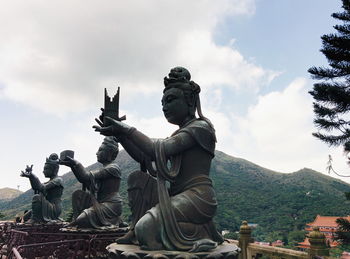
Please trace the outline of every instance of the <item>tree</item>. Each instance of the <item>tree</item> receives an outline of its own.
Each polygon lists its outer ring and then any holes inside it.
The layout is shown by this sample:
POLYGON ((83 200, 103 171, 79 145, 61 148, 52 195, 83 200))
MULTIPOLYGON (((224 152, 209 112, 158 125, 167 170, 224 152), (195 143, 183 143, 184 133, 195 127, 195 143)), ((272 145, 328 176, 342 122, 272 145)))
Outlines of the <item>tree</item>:
MULTIPOLYGON (((336 33, 327 34, 322 36, 322 47, 321 51, 326 57, 330 67, 311 67, 308 71, 312 76, 312 78, 321 81, 314 84, 313 90, 309 92, 315 100, 313 104, 315 116, 314 122, 320 131, 312 134, 316 137, 332 146, 343 146, 346 153, 350 152, 350 118, 349 114, 350 108, 350 0, 342 0, 342 4, 343 12, 333 13, 332 17, 341 21, 342 25, 335 25, 336 33)), ((337 220, 339 228, 337 235, 339 241, 343 244, 350 244, 350 222, 341 218, 337 220)), ((331 158, 330 156, 329 169, 334 171, 331 165, 331 158)), ((347 200, 350 198, 350 193, 346 193, 347 200)))
POLYGON ((338 228, 336 232, 337 240, 341 242, 344 245, 349 245, 350 243, 350 223, 347 219, 343 218, 338 218, 336 221, 337 225, 338 223, 338 228))
POLYGON ((73 220, 73 210, 74 209, 70 208, 66 216, 65 221, 68 222, 72 222, 73 220))
MULTIPOLYGON (((338 225, 338 227, 336 233, 336 238, 342 245, 350 248, 350 223, 347 219, 343 218, 339 218, 335 221, 338 225)), ((350 200, 350 193, 346 191, 345 195, 347 200, 350 200)))
POLYGON ((290 247, 294 247, 298 245, 298 243, 304 241, 306 233, 305 232, 305 231, 294 230, 294 231, 288 233, 288 244, 290 247))
POLYGON ((344 12, 333 13, 332 17, 341 21, 342 25, 335 25, 336 33, 327 34, 322 36, 322 47, 320 51, 326 56, 330 67, 312 67, 307 71, 311 74, 312 78, 320 81, 314 84, 313 90, 309 92, 314 98, 313 108, 316 117, 314 122, 320 131, 312 134, 331 146, 343 146, 346 153, 350 151, 350 118, 349 114, 350 108, 350 0, 342 0, 344 12))

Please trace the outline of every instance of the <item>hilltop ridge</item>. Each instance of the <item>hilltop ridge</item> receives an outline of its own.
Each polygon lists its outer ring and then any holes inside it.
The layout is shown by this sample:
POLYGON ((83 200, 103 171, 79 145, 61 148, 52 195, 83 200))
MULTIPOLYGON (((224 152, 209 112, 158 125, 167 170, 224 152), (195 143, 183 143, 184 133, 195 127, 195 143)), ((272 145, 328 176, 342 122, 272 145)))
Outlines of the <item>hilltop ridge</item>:
POLYGON ((22 191, 16 189, 5 187, 7 188, 0 188, 0 201, 8 201, 13 199, 17 197, 22 194, 22 191))

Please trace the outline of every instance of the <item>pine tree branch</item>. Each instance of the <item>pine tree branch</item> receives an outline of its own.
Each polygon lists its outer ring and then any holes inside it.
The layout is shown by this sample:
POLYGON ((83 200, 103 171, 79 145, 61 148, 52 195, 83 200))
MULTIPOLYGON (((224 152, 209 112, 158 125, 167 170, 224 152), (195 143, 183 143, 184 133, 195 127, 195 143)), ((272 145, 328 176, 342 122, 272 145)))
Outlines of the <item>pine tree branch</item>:
POLYGON ((346 129, 343 125, 347 123, 346 122, 342 120, 338 120, 334 121, 335 120, 329 120, 322 118, 318 118, 314 120, 314 123, 320 128, 325 130, 329 132, 334 130, 338 130, 342 132, 344 134, 346 134, 346 129))
POLYGON ((343 36, 349 36, 350 34, 350 26, 349 24, 346 24, 342 25, 335 25, 334 28, 343 36))
POLYGON ((342 4, 342 8, 348 12, 349 14, 350 12, 350 0, 342 0, 343 6, 342 4))
POLYGON ((319 67, 311 67, 308 71, 311 75, 312 78, 318 80, 327 80, 336 78, 341 77, 347 76, 348 74, 338 70, 338 69, 327 68, 319 67))
POLYGON ((326 143, 330 145, 331 146, 337 146, 341 145, 345 143, 349 140, 350 136, 350 134, 334 135, 326 135, 319 132, 315 133, 312 133, 312 135, 326 143))
POLYGON ((314 113, 319 117, 329 117, 330 119, 334 118, 336 114, 338 111, 335 109, 331 109, 327 107, 321 105, 315 102, 313 104, 314 109, 314 113))
POLYGON ((333 69, 340 71, 342 71, 342 75, 343 73, 345 77, 346 76, 350 74, 350 62, 346 61, 330 61, 329 64, 333 69))
POLYGON ((334 34, 328 34, 321 36, 322 42, 322 43, 324 46, 323 48, 331 47, 336 49, 348 51, 350 50, 350 39, 347 37, 346 37, 339 35, 332 33, 334 34))
POLYGON ((325 103, 332 106, 340 113, 344 113, 350 111, 350 91, 349 86, 341 83, 335 82, 331 83, 330 81, 326 83, 315 83, 312 91, 308 92, 313 96, 313 98, 317 101, 325 103))
POLYGON ((350 229, 350 223, 347 219, 343 218, 338 218, 336 221, 336 222, 338 225, 338 229, 342 231, 348 231, 349 233, 350 229))
POLYGON ((328 62, 349 62, 350 58, 350 53, 349 51, 345 51, 340 49, 336 49, 332 47, 326 47, 328 48, 321 49, 321 51, 325 56, 327 58, 328 62))
MULTIPOLYGON (((314 121, 315 125, 321 130, 328 132, 329 134, 318 132, 312 135, 332 146, 336 146, 343 145, 345 151, 350 152, 350 124, 348 120, 343 119, 350 111, 350 0, 342 0, 344 12, 332 13, 333 18, 343 21, 343 24, 334 26, 338 33, 325 34, 321 37, 322 41, 322 48, 320 51, 324 54, 328 61, 329 67, 311 67, 308 71, 313 79, 320 80, 324 82, 315 83, 312 91, 309 92, 313 97, 315 101, 313 104, 316 117, 314 121), (331 134, 336 132, 337 135, 331 134)), ((336 173, 330 164, 329 170, 333 170, 336 173)), ((350 243, 350 235, 349 240, 350 243)))
MULTIPOLYGON (((344 151, 345 153, 349 153, 350 151, 350 140, 348 141, 344 144, 344 151)), ((348 164, 350 165, 350 160, 349 158, 348 164)))
POLYGON ((333 13, 332 16, 333 18, 347 22, 348 21, 350 21, 350 14, 345 12, 341 12, 343 13, 333 13))

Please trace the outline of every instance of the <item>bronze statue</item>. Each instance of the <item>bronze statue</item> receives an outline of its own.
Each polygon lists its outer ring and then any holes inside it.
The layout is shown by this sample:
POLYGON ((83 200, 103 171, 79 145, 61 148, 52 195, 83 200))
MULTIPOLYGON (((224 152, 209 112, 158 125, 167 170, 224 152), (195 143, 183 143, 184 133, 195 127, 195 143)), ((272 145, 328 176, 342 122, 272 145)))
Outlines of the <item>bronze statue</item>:
POLYGON ((217 243, 223 243, 223 238, 217 232, 212 220, 216 212, 217 202, 215 194, 209 174, 211 162, 214 156, 216 139, 214 127, 208 119, 203 116, 201 109, 199 96, 200 88, 191 78, 189 71, 181 67, 176 67, 170 71, 169 76, 164 78, 165 87, 163 91, 162 104, 164 114, 168 122, 179 126, 179 129, 166 139, 151 139, 139 131, 122 122, 108 117, 97 119, 99 126, 94 126, 95 130, 106 136, 116 136, 127 152, 137 161, 141 164, 142 170, 131 175, 128 181, 129 187, 129 195, 135 189, 143 195, 136 195, 136 200, 131 199, 135 206, 131 207, 134 218, 134 228, 123 238, 116 242, 123 243, 132 243, 136 238, 142 249, 155 250, 165 249, 170 250, 197 251, 209 250, 216 247, 217 243), (158 199, 150 198, 146 194, 154 195, 155 191, 157 185, 158 199), (147 170, 151 175, 141 177, 147 170), (167 188, 166 182, 170 182, 170 189, 167 188), (152 162, 156 163, 156 169, 153 168, 152 162), (195 114, 197 110, 199 117, 198 119, 195 114), (169 160, 171 164, 170 170, 168 166, 169 160), (109 122, 104 123, 102 119, 109 122))
POLYGON ((76 226, 80 228, 99 228, 119 226, 120 220, 120 216, 122 212, 122 201, 119 193, 119 189, 121 177, 121 173, 120 169, 114 160, 115 160, 119 152, 118 145, 114 137, 106 137, 97 152, 97 160, 104 166, 101 168, 90 172, 86 170, 80 162, 68 156, 63 160, 60 160, 60 164, 69 166, 79 182, 83 183, 83 190, 77 190, 72 195, 73 221, 69 226, 76 226))
POLYGON ((23 220, 27 223, 44 223, 54 221, 60 221, 59 216, 61 213, 62 207, 61 202, 61 198, 63 191, 62 178, 57 175, 59 170, 58 155, 56 154, 51 154, 46 160, 43 172, 46 178, 51 178, 47 183, 42 184, 36 175, 32 173, 33 165, 29 166, 27 164, 25 171, 21 171, 21 176, 29 178, 31 186, 35 193, 33 197, 32 204, 32 209, 23 215, 23 220))

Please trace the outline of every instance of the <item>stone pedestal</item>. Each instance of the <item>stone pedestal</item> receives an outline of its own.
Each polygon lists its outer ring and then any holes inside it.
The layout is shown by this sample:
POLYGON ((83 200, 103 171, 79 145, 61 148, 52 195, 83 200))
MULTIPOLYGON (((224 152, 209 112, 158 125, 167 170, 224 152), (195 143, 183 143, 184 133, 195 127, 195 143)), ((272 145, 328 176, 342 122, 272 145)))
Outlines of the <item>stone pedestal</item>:
POLYGON ((90 234, 117 234, 121 237, 122 236, 128 232, 129 228, 125 227, 124 228, 120 228, 117 226, 113 226, 109 227, 106 227, 97 229, 93 228, 86 228, 68 227, 64 227, 59 230, 62 233, 71 233, 90 234))
POLYGON ((181 251, 175 251, 161 250, 155 251, 141 250, 139 246, 135 245, 129 245, 113 243, 107 246, 106 249, 108 250, 109 258, 112 259, 237 259, 239 254, 240 250, 235 244, 225 242, 216 248, 208 252, 202 252, 192 253, 181 251))

